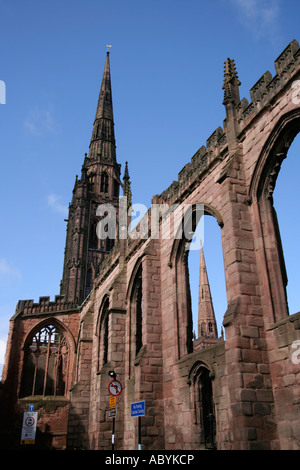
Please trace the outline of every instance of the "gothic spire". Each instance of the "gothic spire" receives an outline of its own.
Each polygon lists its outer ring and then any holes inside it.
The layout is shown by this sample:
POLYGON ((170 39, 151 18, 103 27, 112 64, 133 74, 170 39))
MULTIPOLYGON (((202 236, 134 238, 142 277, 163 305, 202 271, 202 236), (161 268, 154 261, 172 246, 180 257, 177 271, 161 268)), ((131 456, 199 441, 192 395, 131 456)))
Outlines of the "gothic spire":
POLYGON ((112 100, 111 80, 110 69, 109 50, 108 48, 102 81, 98 101, 90 145, 88 159, 98 159, 114 163, 116 162, 116 151, 114 129, 113 109, 112 100))
POLYGON ((217 338, 217 328, 214 310, 212 300, 210 288, 205 261, 202 245, 201 244, 200 253, 200 262, 199 285, 198 315, 198 337, 204 337, 217 338))

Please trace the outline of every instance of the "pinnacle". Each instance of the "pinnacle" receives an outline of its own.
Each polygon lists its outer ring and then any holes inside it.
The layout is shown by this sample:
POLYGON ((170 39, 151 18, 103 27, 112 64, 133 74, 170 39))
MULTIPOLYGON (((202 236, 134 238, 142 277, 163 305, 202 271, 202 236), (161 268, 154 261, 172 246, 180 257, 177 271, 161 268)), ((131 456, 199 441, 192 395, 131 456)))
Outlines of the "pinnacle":
POLYGON ((241 85, 241 83, 238 78, 238 75, 236 69, 235 63, 233 59, 227 58, 227 59, 224 63, 224 80, 223 89, 225 88, 226 84, 232 80, 232 79, 236 79, 238 83, 238 85, 241 85))
POLYGON ((127 208, 131 206, 132 202, 132 198, 131 185, 128 168, 128 163, 126 160, 125 165, 125 167, 123 181, 123 193, 127 198, 127 208))
POLYGON ((222 88, 224 91, 224 97, 223 104, 233 103, 236 104, 240 101, 239 92, 239 86, 242 84, 239 80, 234 60, 229 58, 228 57, 224 64, 224 80, 222 88))

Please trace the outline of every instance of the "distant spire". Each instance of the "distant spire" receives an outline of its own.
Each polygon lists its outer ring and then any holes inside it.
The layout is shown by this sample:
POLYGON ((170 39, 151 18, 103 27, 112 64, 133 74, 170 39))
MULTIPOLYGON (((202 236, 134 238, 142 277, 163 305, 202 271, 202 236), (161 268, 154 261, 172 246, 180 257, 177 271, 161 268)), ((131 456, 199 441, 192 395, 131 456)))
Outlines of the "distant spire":
POLYGON ((218 338, 216 321, 208 278, 202 245, 201 244, 200 253, 200 262, 199 285, 198 315, 198 337, 213 338, 218 338))
POLYGON ((108 45, 107 50, 105 66, 100 90, 92 134, 90 145, 88 159, 102 159, 106 161, 116 162, 116 149, 114 131, 114 124, 112 100, 111 79, 110 70, 109 51, 110 45, 108 45))
POLYGON ((235 65, 234 60, 227 58, 224 64, 224 80, 222 88, 224 91, 224 96, 223 105, 231 102, 237 105, 240 101, 239 91, 239 87, 241 83, 238 78, 238 76, 235 65))
POLYGON ((131 185, 128 168, 128 163, 126 160, 125 164, 125 168, 123 180, 123 195, 127 197, 127 210, 132 204, 132 198, 131 185))

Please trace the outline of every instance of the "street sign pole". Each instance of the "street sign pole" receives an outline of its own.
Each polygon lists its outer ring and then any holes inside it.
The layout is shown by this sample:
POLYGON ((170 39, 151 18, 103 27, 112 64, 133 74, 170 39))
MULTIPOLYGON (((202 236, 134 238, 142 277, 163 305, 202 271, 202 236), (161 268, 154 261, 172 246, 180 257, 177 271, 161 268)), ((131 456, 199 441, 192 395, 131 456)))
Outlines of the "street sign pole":
POLYGON ((139 416, 138 419, 138 450, 142 450, 141 441, 141 416, 139 416))
POLYGON ((114 450, 114 446, 115 430, 115 417, 113 417, 112 430, 112 450, 114 450))
MULTIPOLYGON (((116 405, 116 396, 120 395, 122 391, 122 384, 117 380, 116 379, 116 374, 114 374, 114 380, 110 382, 108 386, 108 390, 111 396, 110 400, 109 401, 109 407, 115 407, 115 414, 113 415, 112 430, 112 450, 114 450, 115 440, 115 425, 116 405)), ((111 374, 108 375, 112 376, 111 374)))
POLYGON ((131 416, 132 418, 137 417, 138 419, 138 450, 142 450, 141 437, 141 417, 144 416, 145 416, 145 401, 143 401, 139 402, 131 403, 131 416))

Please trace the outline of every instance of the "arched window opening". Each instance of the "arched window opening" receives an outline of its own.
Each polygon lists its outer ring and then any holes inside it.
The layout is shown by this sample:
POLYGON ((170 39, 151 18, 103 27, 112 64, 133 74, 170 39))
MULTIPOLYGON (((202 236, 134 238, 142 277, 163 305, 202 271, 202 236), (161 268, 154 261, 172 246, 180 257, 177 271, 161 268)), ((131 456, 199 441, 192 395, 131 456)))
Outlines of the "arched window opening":
POLYGON ((85 297, 86 297, 90 294, 92 285, 92 270, 88 268, 86 280, 86 284, 85 297))
POLYGON ((95 179, 95 174, 93 173, 89 175, 88 182, 88 187, 90 191, 94 191, 95 179))
POLYGON ((222 340, 223 336, 222 323, 224 314, 227 308, 227 302, 225 278, 221 236, 221 232, 216 219, 209 215, 203 215, 202 228, 198 225, 188 252, 188 273, 191 301, 194 345, 192 349, 203 349, 222 340))
POLYGON ((100 326, 99 339, 99 361, 98 368, 103 367, 108 361, 109 339, 109 300, 107 297, 104 304, 102 309, 100 326))
POLYGON ((133 290, 131 306, 131 310, 135 319, 135 356, 139 353, 141 349, 143 344, 142 337, 142 315, 143 311, 142 300, 142 267, 141 265, 136 275, 135 282, 133 290))
POLYGON ((90 227, 89 246, 90 249, 98 249, 98 239, 99 241, 97 234, 97 226, 98 222, 97 220, 93 220, 90 227))
POLYGON ((69 361, 69 347, 66 339, 60 328, 50 324, 43 327, 32 335, 25 348, 23 377, 22 377, 21 396, 47 395, 56 396, 65 396, 67 389, 68 361, 69 361))
POLYGON ((104 193, 108 193, 108 174, 105 172, 104 171, 101 175, 101 187, 100 191, 104 193))
POLYGON ((215 415, 211 374, 210 370, 206 366, 200 365, 195 370, 192 376, 192 391, 194 415, 194 422, 196 426, 200 426, 200 448, 211 449, 216 449, 216 424, 215 415))
MULTIPOLYGON (((249 203, 253 205, 253 211, 257 215, 256 219, 257 223, 255 227, 256 236, 262 238, 262 243, 258 251, 263 272, 262 281, 264 288, 262 292, 262 298, 268 319, 272 323, 287 317, 290 313, 299 310, 299 304, 293 301, 292 284, 297 275, 294 276, 294 266, 297 266, 297 222, 296 217, 289 217, 293 209, 293 205, 297 198, 295 192, 293 197, 293 185, 298 186, 293 176, 297 174, 297 156, 293 157, 294 151, 296 156, 299 150, 299 139, 297 135, 300 130, 300 108, 295 108, 281 117, 269 137, 260 155, 249 187, 248 196, 249 203), (292 245, 286 240, 295 241, 292 245), (282 190, 279 189, 282 183, 282 190)), ((294 206, 295 214, 298 206, 294 206)))
POLYGON ((119 182, 116 180, 114 180, 114 197, 117 198, 119 197, 119 182))
POLYGON ((299 209, 298 180, 298 176, 300 165, 300 135, 298 134, 292 144, 287 154, 287 158, 282 164, 278 177, 273 195, 274 210, 276 210, 275 217, 277 216, 278 226, 280 233, 279 239, 282 246, 285 268, 287 275, 287 282, 286 289, 288 308, 290 315, 300 311, 299 293, 299 276, 300 254, 300 246, 298 241, 300 230, 300 220, 297 216, 291 217, 291 214, 297 214, 299 209))

